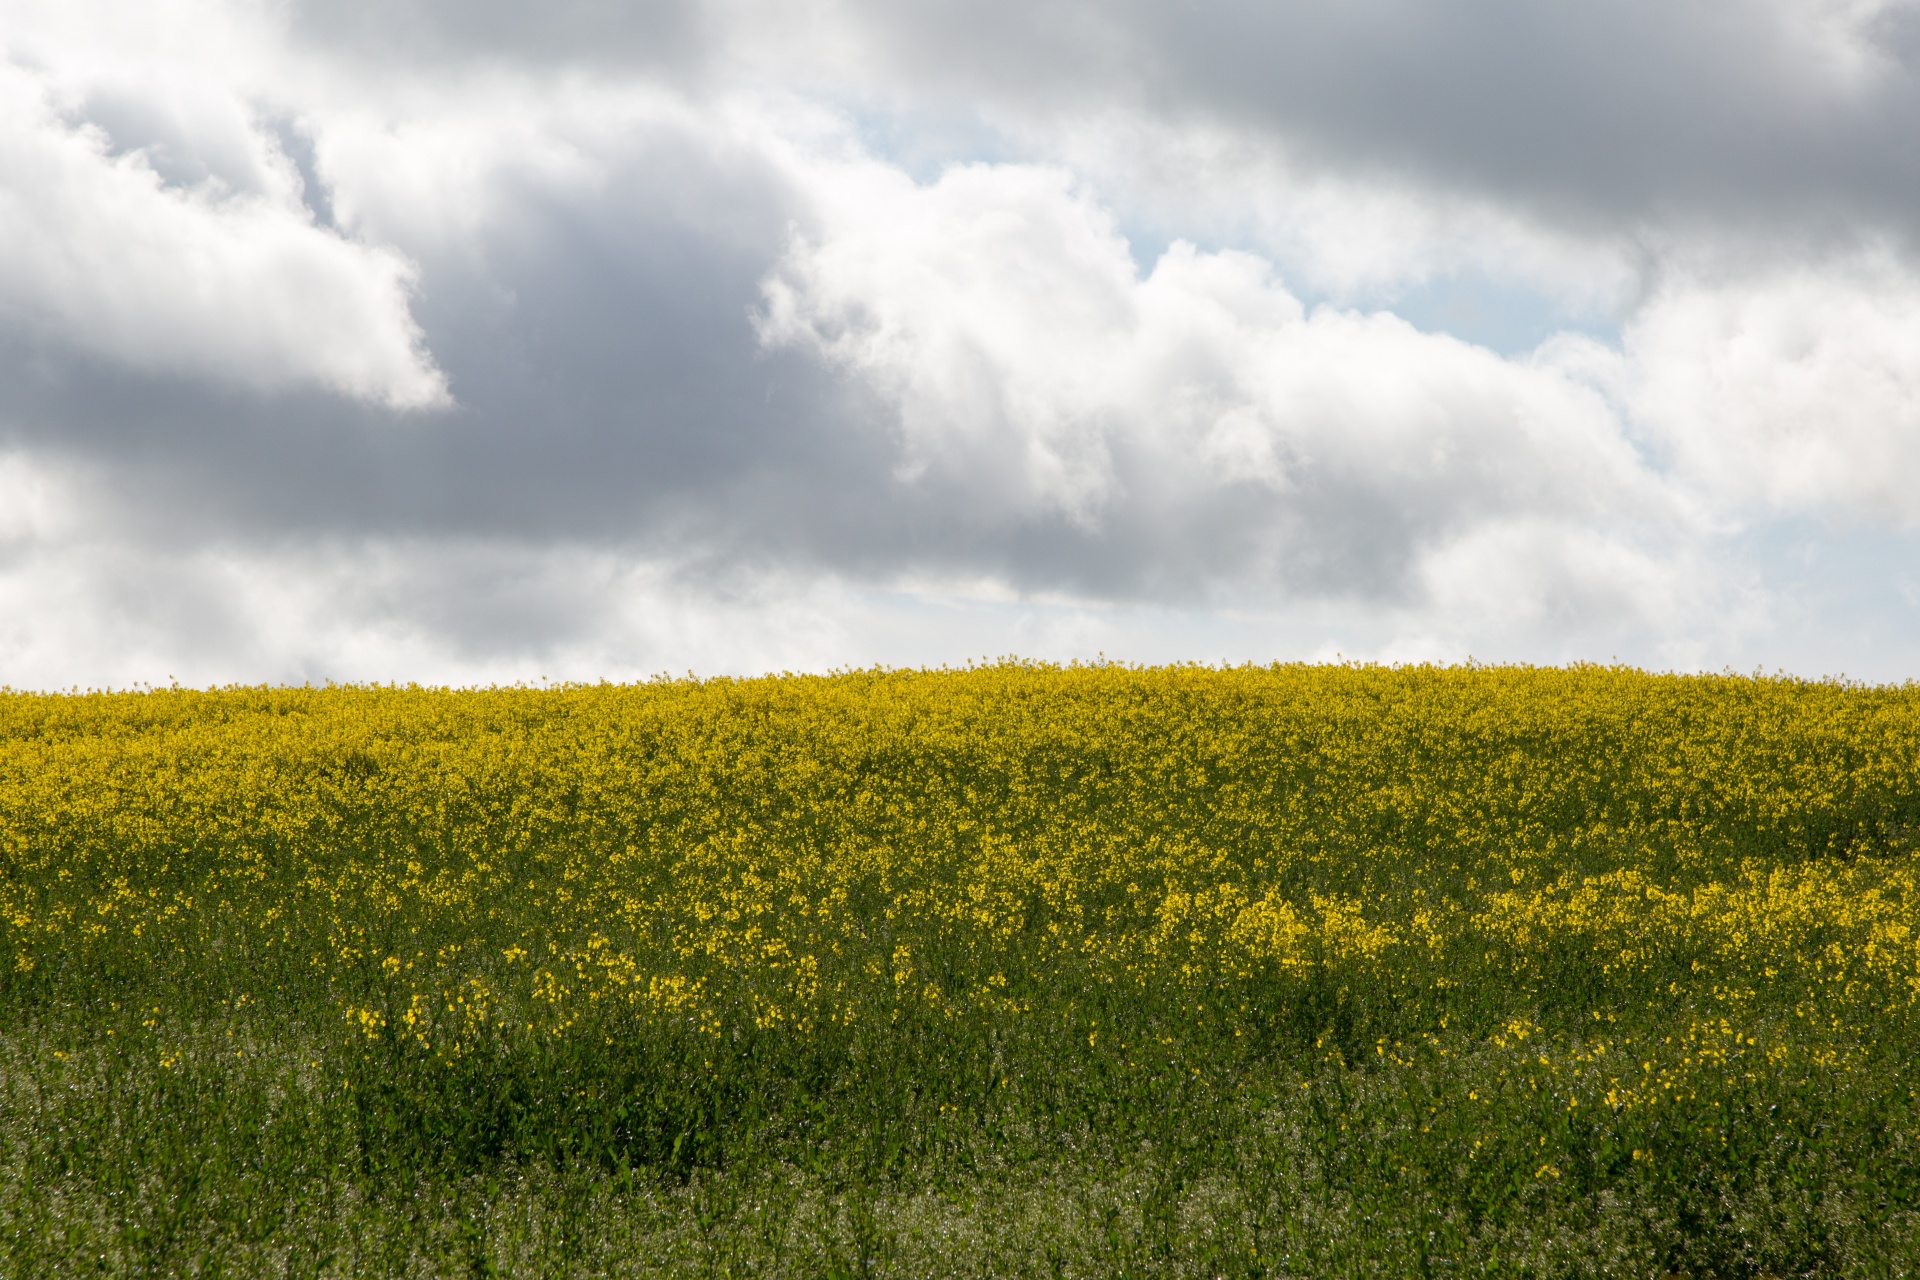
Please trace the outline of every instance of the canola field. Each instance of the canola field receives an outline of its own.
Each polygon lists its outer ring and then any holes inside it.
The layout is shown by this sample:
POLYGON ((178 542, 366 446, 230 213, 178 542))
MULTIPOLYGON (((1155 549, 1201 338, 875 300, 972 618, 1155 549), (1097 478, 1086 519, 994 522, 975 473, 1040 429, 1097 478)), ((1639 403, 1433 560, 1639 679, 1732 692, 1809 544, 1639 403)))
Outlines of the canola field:
POLYGON ((40 1276, 1896 1276, 1920 1267, 1920 690, 1617 668, 1055 667, 1011 662, 961 670, 476 691, 349 687, 0 696, 0 1272, 40 1276))

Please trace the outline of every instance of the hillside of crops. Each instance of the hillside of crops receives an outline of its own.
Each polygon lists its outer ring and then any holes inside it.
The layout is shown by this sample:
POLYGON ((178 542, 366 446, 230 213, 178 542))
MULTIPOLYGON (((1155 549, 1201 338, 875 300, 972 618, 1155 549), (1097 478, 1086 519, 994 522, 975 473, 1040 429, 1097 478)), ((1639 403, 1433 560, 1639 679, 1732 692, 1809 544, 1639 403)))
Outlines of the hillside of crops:
POLYGON ((1920 1268, 1920 690, 1597 667, 1060 667, 1010 662, 965 669, 489 690, 345 687, 0 696, 0 1273, 54 1276, 1897 1276, 1920 1268))

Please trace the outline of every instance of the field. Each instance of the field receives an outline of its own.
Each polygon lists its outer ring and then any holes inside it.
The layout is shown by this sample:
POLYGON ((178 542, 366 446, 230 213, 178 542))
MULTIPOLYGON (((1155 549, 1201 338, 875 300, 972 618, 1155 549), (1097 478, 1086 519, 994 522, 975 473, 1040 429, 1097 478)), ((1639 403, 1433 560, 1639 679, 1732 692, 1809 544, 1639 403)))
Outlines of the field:
POLYGON ((1894 1276, 1920 1268, 1920 690, 1605 668, 1059 668, 1011 663, 966 670, 479 691, 349 688, 0 695, 0 1267, 10 1276, 1894 1276))

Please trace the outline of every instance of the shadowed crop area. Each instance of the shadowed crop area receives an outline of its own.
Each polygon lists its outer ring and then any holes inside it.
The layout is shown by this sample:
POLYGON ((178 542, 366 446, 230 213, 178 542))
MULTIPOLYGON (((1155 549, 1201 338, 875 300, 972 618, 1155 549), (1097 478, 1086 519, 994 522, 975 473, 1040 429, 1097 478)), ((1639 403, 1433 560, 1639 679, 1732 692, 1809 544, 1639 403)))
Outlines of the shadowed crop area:
POLYGON ((1595 668, 1055 667, 1010 663, 962 670, 473 691, 362 687, 0 696, 0 1264, 13 1276, 1893 1276, 1920 1267, 1920 689, 1595 668))

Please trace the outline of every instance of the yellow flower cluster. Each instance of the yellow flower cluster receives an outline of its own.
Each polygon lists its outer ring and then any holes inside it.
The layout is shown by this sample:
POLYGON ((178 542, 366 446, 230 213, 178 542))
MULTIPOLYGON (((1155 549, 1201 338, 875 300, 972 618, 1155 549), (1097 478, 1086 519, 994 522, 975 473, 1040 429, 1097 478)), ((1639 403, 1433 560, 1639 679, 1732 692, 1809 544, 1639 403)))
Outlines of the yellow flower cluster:
POLYGON ((1511 946, 1520 964, 1535 964, 1552 949, 1570 947, 1587 954, 1600 974, 1629 969, 1649 973, 1678 954, 1688 954, 1687 972, 1740 973, 1750 982, 1786 982, 1839 1008, 1864 1014, 1906 1011, 1920 995, 1920 883, 1914 858, 1815 861, 1782 867, 1747 859, 1731 883, 1708 882, 1680 892, 1662 888, 1637 869, 1559 881, 1546 889, 1493 894, 1472 923, 1511 946))
POLYGON ((15 986, 107 972, 128 983, 202 981, 267 1002, 292 990, 323 991, 347 1034, 459 1055, 494 1037, 602 1034, 614 1019, 666 1020, 713 1037, 744 1027, 798 1034, 864 1019, 1057 1017, 1084 992, 1132 993, 1250 1025, 1290 990, 1445 992, 1473 981, 1539 987, 1573 971, 1597 976, 1596 1000, 1688 996, 1737 1019, 1769 991, 1830 1030, 1908 1014, 1920 989, 1920 906, 1911 838, 1920 815, 1920 691, 1741 677, 1658 677, 1616 668, 1060 667, 1008 663, 955 671, 470 691, 364 687, 0 696, 0 933, 15 986))

